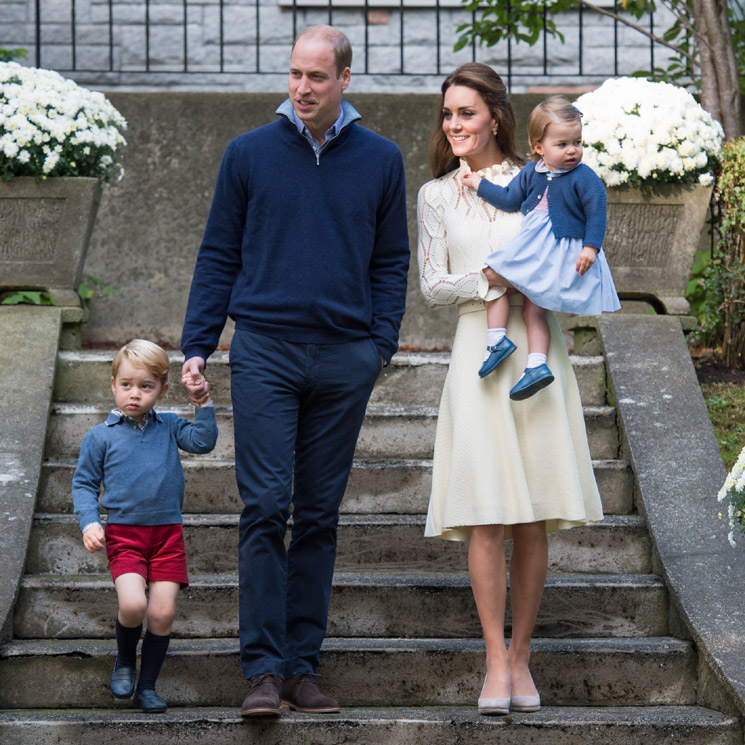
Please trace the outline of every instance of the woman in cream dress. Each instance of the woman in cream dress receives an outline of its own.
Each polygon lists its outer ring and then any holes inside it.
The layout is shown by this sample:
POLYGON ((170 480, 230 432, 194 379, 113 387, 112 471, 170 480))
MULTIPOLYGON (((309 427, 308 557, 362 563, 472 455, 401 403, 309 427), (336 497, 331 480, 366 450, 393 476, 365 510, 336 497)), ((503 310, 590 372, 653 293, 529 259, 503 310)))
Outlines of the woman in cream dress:
POLYGON ((556 382, 526 401, 510 402, 509 389, 525 367, 528 347, 519 294, 512 294, 508 334, 518 347, 495 374, 482 379, 477 374, 485 353, 486 315, 484 302, 506 291, 495 284, 496 275, 484 264, 484 258, 517 234, 522 214, 499 212, 462 184, 462 175, 472 169, 497 184, 508 185, 521 163, 514 150, 514 117, 503 82, 489 66, 468 62, 443 81, 441 109, 430 145, 430 160, 435 178, 420 189, 418 203, 420 289, 432 307, 458 304, 459 318, 438 417, 431 496, 425 535, 469 542, 469 575, 486 643, 486 676, 479 700, 479 712, 489 714, 538 710, 541 701, 529 671, 530 643, 548 569, 547 533, 601 519, 602 509, 592 468, 579 392, 560 328, 553 313, 548 313, 552 337, 547 360, 556 382), (514 539, 509 578, 513 634, 507 651, 504 634, 507 576, 504 539, 514 539))

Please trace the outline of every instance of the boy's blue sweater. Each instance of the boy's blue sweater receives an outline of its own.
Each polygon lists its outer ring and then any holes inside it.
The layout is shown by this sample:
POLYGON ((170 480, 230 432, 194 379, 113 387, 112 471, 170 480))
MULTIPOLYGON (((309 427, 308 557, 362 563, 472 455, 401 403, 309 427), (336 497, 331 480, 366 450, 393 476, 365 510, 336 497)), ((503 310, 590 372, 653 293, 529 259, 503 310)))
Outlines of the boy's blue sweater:
POLYGON ((357 124, 348 122, 317 158, 310 144, 285 115, 276 121, 239 136, 228 145, 219 171, 213 202, 197 260, 182 337, 182 349, 187 359, 196 355, 206 359, 215 349, 228 314, 239 328, 296 342, 335 343, 371 337, 387 362, 395 351, 404 304, 409 255, 405 206, 403 159, 397 145, 357 124))
POLYGON ((149 526, 182 523, 181 512, 184 494, 184 477, 179 455, 179 448, 192 453, 208 453, 214 448, 218 436, 214 406, 197 408, 193 422, 171 413, 153 413, 144 430, 127 417, 111 412, 106 421, 91 429, 84 438, 72 484, 74 509, 82 529, 88 524, 100 521, 99 500, 101 483, 105 490, 100 504, 107 510, 109 523, 149 526))
POLYGON ((589 166, 581 163, 568 172, 557 175, 535 171, 536 162, 530 160, 506 187, 500 187, 484 179, 479 183, 478 196, 501 210, 514 212, 519 209, 525 215, 537 206, 547 186, 549 190, 548 197, 549 215, 554 235, 558 238, 581 238, 584 244, 601 249, 606 227, 606 193, 602 181, 589 166))

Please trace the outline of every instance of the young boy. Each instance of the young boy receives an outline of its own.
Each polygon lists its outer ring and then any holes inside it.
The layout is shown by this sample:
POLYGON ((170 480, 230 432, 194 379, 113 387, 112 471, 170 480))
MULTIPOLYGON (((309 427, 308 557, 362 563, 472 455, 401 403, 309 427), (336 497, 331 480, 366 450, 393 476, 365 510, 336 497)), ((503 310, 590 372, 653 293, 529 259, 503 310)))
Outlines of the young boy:
POLYGON ((170 413, 157 413, 153 407, 166 393, 169 361, 166 352, 153 342, 135 339, 118 350, 112 365, 111 385, 116 405, 104 422, 91 429, 84 438, 72 485, 74 508, 82 530, 84 547, 92 553, 105 548, 119 603, 116 625, 117 657, 111 679, 111 693, 117 698, 130 698, 134 692, 137 647, 146 615, 148 627, 143 640, 137 695, 143 712, 164 712, 167 704, 156 694, 155 684, 168 647, 176 600, 180 588, 188 585, 181 510, 184 496, 184 478, 178 448, 193 453, 210 453, 218 437, 214 409, 203 381, 182 380, 196 409, 193 423, 170 413), (108 512, 105 531, 100 522, 99 499, 102 483, 105 491, 100 503, 108 512))

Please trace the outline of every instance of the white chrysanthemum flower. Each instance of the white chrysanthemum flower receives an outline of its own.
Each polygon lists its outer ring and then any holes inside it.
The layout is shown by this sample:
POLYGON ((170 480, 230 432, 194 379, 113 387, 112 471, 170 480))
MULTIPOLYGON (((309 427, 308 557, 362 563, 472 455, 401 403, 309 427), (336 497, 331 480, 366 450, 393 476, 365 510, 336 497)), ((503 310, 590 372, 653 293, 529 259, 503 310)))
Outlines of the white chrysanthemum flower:
POLYGON ((6 159, 0 166, 0 176, 29 175, 39 178, 50 174, 59 166, 54 175, 89 176, 102 178, 107 181, 118 176, 122 169, 112 156, 126 142, 120 133, 126 126, 126 121, 101 92, 88 91, 53 71, 26 67, 10 62, 0 64, 0 148, 6 159), (64 152, 66 159, 60 163, 60 155, 64 152))
POLYGON ((608 187, 628 182, 638 183, 653 179, 655 183, 707 183, 700 179, 718 156, 724 137, 722 127, 684 89, 665 83, 657 83, 638 78, 618 78, 608 80, 596 90, 579 97, 575 103, 583 115, 584 161, 595 170, 608 187))
POLYGON ((737 461, 727 475, 724 482, 717 495, 718 501, 728 500, 727 516, 731 529, 728 535, 728 539, 731 545, 735 546, 734 532, 736 528, 743 530, 743 512, 740 505, 745 489, 745 447, 740 452, 737 461))
POLYGON ((19 152, 20 149, 15 141, 9 138, 6 140, 4 137, 0 142, 2 145, 2 151, 4 155, 8 158, 15 158, 19 152))
POLYGON ((59 155, 55 152, 50 152, 46 157, 43 164, 42 168, 44 175, 49 174, 56 166, 59 160, 59 155))
POLYGON ((627 182, 628 178, 627 174, 617 171, 607 170, 605 177, 600 176, 608 186, 619 186, 627 182))

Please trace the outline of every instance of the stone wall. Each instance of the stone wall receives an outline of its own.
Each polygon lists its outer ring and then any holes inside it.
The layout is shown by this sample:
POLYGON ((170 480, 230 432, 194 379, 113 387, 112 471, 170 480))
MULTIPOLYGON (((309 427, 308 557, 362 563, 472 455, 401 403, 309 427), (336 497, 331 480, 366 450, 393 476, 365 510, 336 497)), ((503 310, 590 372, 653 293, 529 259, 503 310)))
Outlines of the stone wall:
MULTIPOLYGON (((453 52, 458 26, 472 17, 461 9, 461 0, 440 0, 437 10, 431 0, 403 0, 404 10, 388 0, 370 0, 367 12, 356 0, 335 0, 331 19, 327 8, 295 8, 282 0, 189 0, 186 4, 172 0, 149 0, 149 30, 144 0, 75 0, 76 28, 74 42, 70 19, 73 0, 40 0, 42 31, 42 66, 64 71, 85 85, 150 89, 284 91, 290 44, 297 31, 312 23, 333 22, 348 34, 355 50, 356 91, 364 92, 435 92, 442 76, 473 56, 508 73, 508 47, 506 42, 491 48, 453 52), (110 50, 110 17, 113 23, 110 50)), ((548 39, 544 55, 543 45, 512 44, 512 92, 523 92, 536 85, 598 85, 604 78, 650 67, 650 46, 642 35, 601 15, 588 12, 582 14, 582 32, 578 13, 564 15, 557 19, 566 41, 548 39)), ((29 62, 35 64, 35 0, 2 0, 1 48, 22 46, 30 50, 29 62)), ((655 16, 655 30, 659 32, 670 26, 670 15, 662 8, 655 16)), ((668 55, 664 47, 656 47, 654 63, 661 66, 668 55)))
MULTIPOLYGON (((84 340, 96 344, 122 342, 138 333, 177 347, 193 270, 222 153, 230 138, 273 119, 276 106, 284 99, 282 94, 113 93, 110 98, 129 121, 128 145, 124 152, 125 175, 121 182, 104 190, 85 270, 123 294, 92 301, 90 320, 84 328, 84 340)), ((427 163, 427 149, 438 98, 427 94, 397 95, 357 94, 349 98, 363 115, 362 124, 399 143, 405 158, 410 239, 412 254, 407 313, 402 332, 402 343, 431 349, 449 344, 454 326, 453 309, 429 310, 420 297, 416 267, 416 198, 419 187, 431 177, 427 163)), ((513 96, 518 121, 524 123, 540 95, 513 96)), ((521 152, 528 150, 522 124, 519 128, 521 152)))

